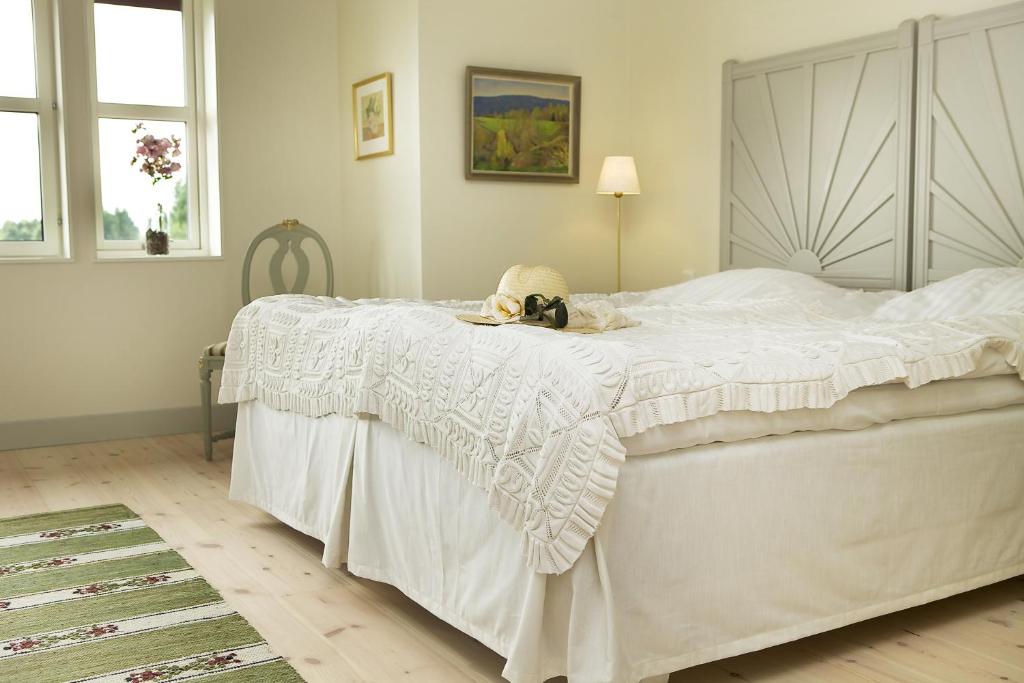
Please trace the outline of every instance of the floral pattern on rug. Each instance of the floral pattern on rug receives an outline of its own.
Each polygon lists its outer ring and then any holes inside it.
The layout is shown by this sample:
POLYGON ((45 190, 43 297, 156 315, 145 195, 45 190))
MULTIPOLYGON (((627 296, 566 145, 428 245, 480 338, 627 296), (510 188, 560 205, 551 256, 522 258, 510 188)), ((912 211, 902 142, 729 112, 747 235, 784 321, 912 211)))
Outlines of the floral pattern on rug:
POLYGON ((51 635, 47 635, 28 637, 13 640, 3 647, 3 651, 20 652, 41 646, 50 647, 59 643, 83 642, 90 639, 118 632, 118 626, 111 624, 103 625, 95 624, 68 632, 51 635))
POLYGON ((84 534, 100 533, 115 530, 121 528, 121 524, 115 523, 103 523, 77 527, 73 527, 61 529, 57 529, 40 533, 38 538, 51 539, 62 539, 84 534))
POLYGON ((40 560, 30 562, 0 566, 0 577, 11 575, 27 571, 65 566, 76 561, 75 558, 65 557, 40 560))
POLYGON ((233 665, 243 663, 233 651, 232 653, 210 657, 201 657, 187 663, 147 669, 139 672, 129 674, 124 680, 128 683, 145 683, 162 681, 189 672, 209 672, 218 671, 233 665))
POLYGON ((95 583, 74 590, 72 594, 81 595, 96 595, 110 592, 130 587, 142 587, 151 586, 171 580, 171 577, 165 574, 159 575, 149 575, 141 577, 135 577, 124 580, 95 583))

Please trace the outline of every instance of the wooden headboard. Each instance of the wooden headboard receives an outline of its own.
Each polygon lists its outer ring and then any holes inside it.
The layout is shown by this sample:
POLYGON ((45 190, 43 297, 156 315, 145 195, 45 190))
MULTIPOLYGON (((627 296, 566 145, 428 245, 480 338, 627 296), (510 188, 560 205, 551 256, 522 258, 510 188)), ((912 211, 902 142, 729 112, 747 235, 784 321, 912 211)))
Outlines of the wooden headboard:
POLYGON ((913 276, 915 288, 977 266, 1024 266, 1024 2, 950 19, 926 18, 919 23, 918 70, 916 192, 913 276))
POLYGON ((824 47, 746 63, 726 62, 723 71, 722 185, 722 268, 772 266, 808 272, 839 285, 880 289, 905 289, 909 283, 907 251, 911 197, 910 151, 912 147, 914 21, 894 31, 824 47))
POLYGON ((953 18, 903 22, 896 31, 747 63, 726 62, 723 73, 721 268, 767 266, 808 272, 840 286, 903 289, 920 286, 978 266, 1024 266, 1024 66, 1024 2, 953 18))

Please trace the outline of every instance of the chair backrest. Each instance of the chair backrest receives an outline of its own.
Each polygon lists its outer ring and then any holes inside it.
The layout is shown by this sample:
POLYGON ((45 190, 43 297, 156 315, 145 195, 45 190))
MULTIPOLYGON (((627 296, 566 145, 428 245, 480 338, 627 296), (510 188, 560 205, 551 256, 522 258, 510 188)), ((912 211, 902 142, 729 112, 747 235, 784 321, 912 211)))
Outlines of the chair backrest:
POLYGON ((268 239, 275 239, 279 246, 270 259, 269 268, 270 280, 275 294, 292 293, 303 293, 309 278, 310 262, 301 245, 303 240, 310 238, 317 244, 324 258, 326 269, 326 296, 333 296, 334 288, 334 274, 332 257, 325 241, 319 233, 295 219, 285 219, 280 223, 264 230, 250 243, 244 259, 242 275, 242 294, 243 304, 247 305, 252 299, 250 291, 250 274, 253 256, 262 242, 268 239), (289 250, 294 257, 297 265, 297 274, 291 290, 285 285, 282 265, 289 250))

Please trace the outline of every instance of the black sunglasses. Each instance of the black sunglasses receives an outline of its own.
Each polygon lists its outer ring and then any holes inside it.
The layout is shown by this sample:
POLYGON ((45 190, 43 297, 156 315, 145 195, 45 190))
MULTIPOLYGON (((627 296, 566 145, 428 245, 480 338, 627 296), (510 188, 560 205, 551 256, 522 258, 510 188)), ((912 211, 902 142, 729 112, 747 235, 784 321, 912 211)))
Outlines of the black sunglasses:
POLYGON ((566 327, 568 320, 568 311, 565 303, 559 295, 549 299, 541 294, 531 294, 524 299, 524 312, 523 319, 548 323, 552 328, 559 329, 566 327))

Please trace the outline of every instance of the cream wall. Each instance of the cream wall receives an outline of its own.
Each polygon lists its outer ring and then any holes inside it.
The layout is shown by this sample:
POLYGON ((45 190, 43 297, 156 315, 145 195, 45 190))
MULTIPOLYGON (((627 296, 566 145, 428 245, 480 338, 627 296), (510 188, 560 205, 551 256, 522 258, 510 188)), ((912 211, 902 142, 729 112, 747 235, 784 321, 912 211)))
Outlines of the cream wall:
POLYGON ((930 15, 953 15, 1004 4, 1003 0, 743 0, 631 0, 630 5, 628 94, 632 106, 629 148, 636 157, 644 193, 631 202, 632 211, 624 243, 624 283, 628 288, 643 289, 676 282, 680 266, 702 274, 718 271, 719 179, 721 108, 721 65, 728 59, 748 60, 897 28, 902 20, 930 15))
POLYGON ((419 69, 418 0, 389 0, 385 2, 359 2, 342 0, 339 5, 338 28, 338 67, 339 89, 342 100, 341 176, 343 249, 340 256, 343 291, 350 296, 421 297, 419 69), (395 152, 390 156, 354 161, 351 85, 385 70, 393 72, 395 152))
POLYGON ((419 23, 422 250, 423 295, 429 298, 481 298, 493 291, 504 268, 515 263, 544 263, 560 269, 574 291, 607 291, 615 286, 614 201, 593 194, 603 156, 624 153, 630 132, 625 88, 628 58, 624 26, 630 4, 614 0, 518 0, 512 4, 463 0, 426 0, 421 3, 419 23), (466 65, 532 70, 582 76, 581 184, 561 184, 467 181, 464 177, 464 81, 466 65))
MULTIPOLYGON (((251 236, 286 216, 295 216, 323 231, 336 255, 342 251, 340 232, 341 182, 337 151, 342 147, 337 66, 338 3, 334 0, 217 0, 217 48, 221 153, 221 187, 224 252, 223 260, 95 263, 91 197, 88 192, 72 196, 69 217, 73 237, 74 263, 0 265, 0 444, 8 422, 141 411, 171 411, 179 431, 198 427, 198 390, 196 360, 204 345, 224 339, 232 316, 240 306, 240 277, 242 256, 251 236)), ((72 129, 70 168, 75 177, 89 176, 91 169, 77 150, 83 143, 81 126, 72 129)), ((62 9, 71 15, 82 13, 79 0, 61 0, 62 9)), ((83 45, 70 45, 66 60, 85 59, 83 45)), ((69 97, 84 98, 83 83, 68 83, 69 97)))

